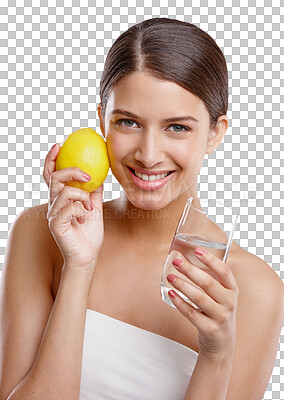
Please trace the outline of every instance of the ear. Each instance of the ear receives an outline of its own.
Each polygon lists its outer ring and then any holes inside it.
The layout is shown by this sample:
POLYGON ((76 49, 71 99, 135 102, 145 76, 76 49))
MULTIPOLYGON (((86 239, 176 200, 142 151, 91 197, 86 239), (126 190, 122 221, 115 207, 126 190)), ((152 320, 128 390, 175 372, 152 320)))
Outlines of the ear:
POLYGON ((216 127, 210 129, 209 135, 208 136, 207 149, 206 154, 208 154, 214 151, 222 141, 228 127, 228 119, 226 115, 221 115, 220 117, 219 115, 217 122, 216 127))
POLYGON ((102 103, 99 103, 98 107, 97 110, 98 108, 98 113, 100 121, 100 128, 102 133, 105 139, 105 133, 104 122, 102 118, 102 103))

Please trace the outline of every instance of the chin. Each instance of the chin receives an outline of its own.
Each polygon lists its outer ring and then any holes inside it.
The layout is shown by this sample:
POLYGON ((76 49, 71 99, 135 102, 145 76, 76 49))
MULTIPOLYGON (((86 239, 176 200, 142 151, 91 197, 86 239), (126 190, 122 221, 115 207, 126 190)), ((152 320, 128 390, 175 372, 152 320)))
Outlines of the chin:
POLYGON ((135 207, 140 209, 147 210, 159 210, 165 208, 174 200, 163 194, 160 195, 151 193, 147 194, 141 193, 141 195, 130 194, 126 192, 126 195, 131 204, 135 207))

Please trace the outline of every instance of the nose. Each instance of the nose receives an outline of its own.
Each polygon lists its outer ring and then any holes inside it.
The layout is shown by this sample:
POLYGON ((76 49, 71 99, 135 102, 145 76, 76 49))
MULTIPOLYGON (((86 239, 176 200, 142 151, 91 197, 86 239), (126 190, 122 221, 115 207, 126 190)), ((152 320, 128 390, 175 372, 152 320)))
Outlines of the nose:
POLYGON ((135 159, 143 164, 146 168, 150 168, 159 163, 163 162, 165 158, 164 155, 165 154, 163 146, 163 140, 159 132, 149 131, 142 132, 134 157, 135 159))

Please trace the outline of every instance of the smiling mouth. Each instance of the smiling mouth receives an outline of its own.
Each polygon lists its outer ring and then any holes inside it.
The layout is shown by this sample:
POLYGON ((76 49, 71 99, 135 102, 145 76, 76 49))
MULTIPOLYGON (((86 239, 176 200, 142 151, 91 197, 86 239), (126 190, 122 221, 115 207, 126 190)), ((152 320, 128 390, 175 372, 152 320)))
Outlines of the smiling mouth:
POLYGON ((133 174, 142 180, 147 182, 148 181, 155 181, 163 179, 171 174, 176 171, 170 171, 166 173, 153 175, 141 174, 143 173, 138 172, 132 168, 127 166, 128 169, 132 171, 133 174))

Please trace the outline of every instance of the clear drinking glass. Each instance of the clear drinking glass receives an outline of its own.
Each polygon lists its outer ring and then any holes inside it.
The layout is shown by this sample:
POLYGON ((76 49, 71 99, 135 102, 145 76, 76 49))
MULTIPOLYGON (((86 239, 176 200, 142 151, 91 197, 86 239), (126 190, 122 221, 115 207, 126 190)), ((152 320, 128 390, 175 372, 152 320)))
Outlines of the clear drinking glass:
POLYGON ((177 270, 172 264, 173 259, 178 258, 195 265, 209 272, 209 269, 195 256, 194 249, 197 247, 211 252, 225 263, 229 253, 232 242, 234 232, 239 215, 237 210, 214 198, 209 199, 193 197, 189 197, 187 201, 179 222, 174 236, 171 245, 163 271, 161 282, 161 295, 163 300, 172 307, 176 307, 167 292, 172 289, 176 291, 183 299, 197 308, 185 295, 173 287, 167 280, 167 274, 173 274, 187 281, 192 285, 195 285, 188 278, 177 270))

